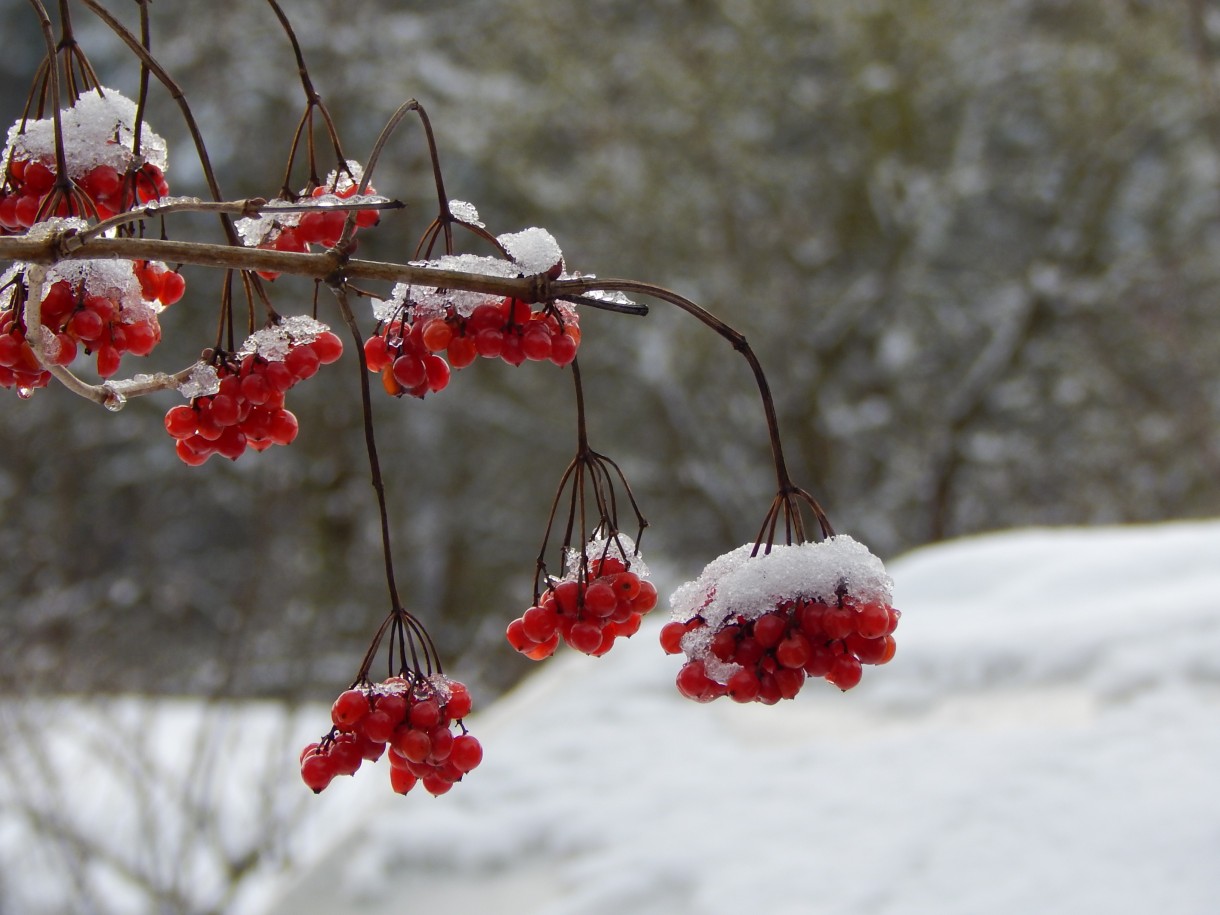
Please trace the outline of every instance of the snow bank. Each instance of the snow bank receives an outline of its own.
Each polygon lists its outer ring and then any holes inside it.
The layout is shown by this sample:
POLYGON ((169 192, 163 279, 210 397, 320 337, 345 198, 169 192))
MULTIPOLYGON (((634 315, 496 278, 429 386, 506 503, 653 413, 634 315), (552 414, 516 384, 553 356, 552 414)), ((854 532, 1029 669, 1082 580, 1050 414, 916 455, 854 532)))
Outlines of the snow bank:
POLYGON ((157 910, 217 910, 244 915, 468 911, 541 915, 714 915, 756 910, 775 915, 1029 915, 1212 914, 1220 897, 1220 691, 1220 522, 1115 529, 1020 531, 922 549, 890 565, 896 606, 903 610, 897 658, 847 694, 810 682, 796 700, 772 707, 693 703, 679 697, 672 682, 681 658, 664 656, 655 642, 664 612, 601 660, 561 652, 513 693, 469 720, 487 753, 480 768, 443 798, 391 796, 383 762, 312 797, 294 775, 296 748, 319 733, 326 709, 303 709, 288 718, 271 706, 125 701, 90 707, 73 700, 0 704, 8 751, 0 756, 0 908, 32 913, 74 910, 63 859, 31 840, 34 826, 75 830, 93 843, 76 872, 101 911, 151 912, 121 868, 176 888, 157 910), (237 894, 225 896, 223 867, 249 853, 264 854, 237 894))
POLYGON ((896 605, 904 611, 896 660, 848 694, 810 683, 797 700, 774 706, 696 705, 678 697, 671 685, 678 659, 659 657, 654 647, 658 620, 602 660, 562 656, 473 724, 488 751, 481 769, 443 799, 413 798, 397 809, 381 790, 353 800, 349 833, 268 912, 449 910, 587 915, 631 913, 970 913, 1212 913, 1220 896, 1220 728, 1220 523, 1122 529, 1029 531, 972 539, 922 550, 891 565, 896 605))

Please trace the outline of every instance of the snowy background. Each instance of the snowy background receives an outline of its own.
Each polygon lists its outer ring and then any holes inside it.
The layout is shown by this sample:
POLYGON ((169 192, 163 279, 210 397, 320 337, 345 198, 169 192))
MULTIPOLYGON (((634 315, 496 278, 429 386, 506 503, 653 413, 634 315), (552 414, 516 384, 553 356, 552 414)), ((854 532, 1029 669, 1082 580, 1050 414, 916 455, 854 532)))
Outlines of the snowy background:
POLYGON ((97 911, 212 910, 268 915, 426 911, 558 913, 971 913, 1215 913, 1220 901, 1220 521, 1123 528, 1027 530, 966 539, 916 551, 890 564, 902 617, 897 658, 847 694, 811 681, 797 699, 774 707, 694 704, 678 696, 671 683, 680 661, 662 655, 654 640, 665 612, 601 660, 561 652, 512 693, 468 719, 487 750, 483 765, 445 797, 391 795, 384 761, 313 798, 292 773, 296 744, 321 732, 327 710, 311 706, 287 717, 274 708, 110 703, 104 716, 76 705, 2 706, 8 738, 29 743, 28 768, 0 780, 0 911, 59 911, 72 894, 56 866, 83 846, 55 845, 31 828, 37 799, 54 785, 62 801, 42 811, 63 829, 101 841, 76 878, 97 911), (194 806, 175 803, 170 790, 152 810, 124 794, 126 781, 147 786, 189 768, 202 752, 216 757, 184 790, 194 806), (136 890, 144 864, 179 892, 152 901, 136 890), (135 780, 123 754, 141 735, 158 747, 135 780), (225 740, 193 741, 206 717, 228 722, 225 740), (230 896, 224 889, 227 864, 253 854, 230 896))

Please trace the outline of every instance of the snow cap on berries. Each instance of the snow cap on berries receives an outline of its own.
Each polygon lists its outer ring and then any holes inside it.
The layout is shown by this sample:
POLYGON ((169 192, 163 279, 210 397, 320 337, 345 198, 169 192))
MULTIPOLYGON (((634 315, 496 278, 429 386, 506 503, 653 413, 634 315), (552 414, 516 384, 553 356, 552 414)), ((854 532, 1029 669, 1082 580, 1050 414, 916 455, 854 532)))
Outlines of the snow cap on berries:
MULTIPOLYGON (((588 563, 611 557, 622 560, 639 578, 644 579, 649 576, 649 569, 640 556, 633 538, 621 533, 607 534, 600 530, 595 532, 584 548, 583 555, 588 563)), ((564 578, 574 580, 578 578, 581 566, 581 551, 568 547, 565 558, 565 573, 564 578)))
POLYGON ((820 542, 773 546, 769 552, 754 554, 755 544, 746 544, 711 561, 698 578, 679 587, 671 598, 672 618, 683 623, 698 615, 714 630, 731 617, 754 619, 774 609, 778 602, 802 597, 831 603, 841 591, 859 600, 890 604, 892 600, 892 581, 880 560, 862 544, 847 535, 839 535, 820 542))
POLYGON ((283 361, 292 346, 311 343, 321 334, 329 330, 327 325, 307 316, 301 315, 286 318, 272 326, 256 332, 246 339, 238 352, 243 355, 256 354, 269 361, 283 361))
MULTIPOLYGON (((71 108, 61 110, 62 132, 69 175, 80 175, 99 165, 111 166, 121 173, 146 162, 165 172, 167 162, 167 148, 165 140, 141 123, 139 137, 139 158, 135 153, 136 104, 116 90, 100 87, 80 96, 71 108)), ((55 154, 55 131, 53 118, 16 122, 9 130, 4 165, 10 158, 53 161, 55 154)))

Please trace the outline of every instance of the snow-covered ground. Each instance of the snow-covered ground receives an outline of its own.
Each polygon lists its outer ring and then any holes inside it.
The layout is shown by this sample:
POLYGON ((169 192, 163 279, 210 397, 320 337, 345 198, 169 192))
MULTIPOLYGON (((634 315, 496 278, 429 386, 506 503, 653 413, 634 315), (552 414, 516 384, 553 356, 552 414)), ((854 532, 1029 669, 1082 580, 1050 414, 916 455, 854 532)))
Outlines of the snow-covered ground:
MULTIPOLYGON (((899 915, 1213 913, 1220 911, 1220 531, 1220 522, 1080 530, 1032 530, 968 539, 915 552, 889 565, 902 615, 896 658, 848 693, 810 682, 795 701, 772 706, 691 703, 672 688, 679 659, 662 655, 655 641, 664 613, 601 660, 561 652, 514 692, 467 721, 487 751, 483 765, 444 797, 391 795, 384 761, 312 799, 289 777, 290 807, 304 794, 307 807, 289 843, 299 865, 286 875, 251 880, 231 910, 272 915, 459 911, 596 915, 766 912, 899 915)), ((0 907, 21 883, 9 863, 22 863, 19 826, 0 783, 0 907)), ((238 816, 224 841, 237 849, 255 826, 238 816)), ((139 825, 117 817, 115 836, 139 835, 139 825)), ((321 732, 316 719, 302 733, 321 732)))

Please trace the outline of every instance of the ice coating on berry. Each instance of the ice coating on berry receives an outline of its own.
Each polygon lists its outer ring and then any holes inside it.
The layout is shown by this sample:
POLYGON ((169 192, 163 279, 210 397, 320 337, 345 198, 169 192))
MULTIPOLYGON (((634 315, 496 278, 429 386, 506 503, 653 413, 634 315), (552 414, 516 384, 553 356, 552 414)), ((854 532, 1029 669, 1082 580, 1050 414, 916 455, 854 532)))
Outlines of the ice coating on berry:
POLYGON ((47 287, 60 279, 65 280, 75 288, 82 288, 89 295, 105 296, 113 299, 126 309, 143 302, 140 284, 134 272, 132 261, 117 259, 62 261, 55 264, 47 273, 47 287))
POLYGON ((497 240, 516 264, 528 274, 545 273, 563 262, 562 252, 555 238, 546 229, 531 227, 515 233, 509 233, 498 236, 497 240))
MULTIPOLYGON (((70 175, 80 175, 99 165, 109 165, 121 173, 135 165, 147 162, 164 171, 167 163, 167 149, 165 140, 149 129, 146 123, 141 124, 139 138, 140 158, 133 154, 137 104, 116 90, 100 87, 94 91, 83 94, 72 107, 61 111, 62 131, 67 165, 70 175)), ((4 165, 11 158, 55 161, 55 132, 53 119, 47 118, 14 124, 9 130, 4 165)))
POLYGON ((270 361, 283 361, 292 346, 309 343, 315 340, 318 335, 330 329, 327 325, 308 316, 300 315, 286 318, 274 326, 255 332, 246 339, 239 351, 242 354, 256 354, 270 361))
POLYGON ((199 397, 209 396, 218 392, 220 385, 218 374, 214 366, 204 362, 197 362, 192 368, 187 380, 178 385, 177 389, 182 396, 189 401, 199 397))
POLYGON ((832 601, 840 591, 863 601, 874 601, 889 605, 892 599, 892 581, 880 560, 863 545, 849 536, 839 535, 820 542, 773 546, 770 552, 751 556, 755 545, 747 544, 710 562, 699 578, 680 587, 671 598, 672 618, 681 622, 700 615, 713 630, 731 616, 754 619, 773 608, 778 601, 800 597, 832 601))

